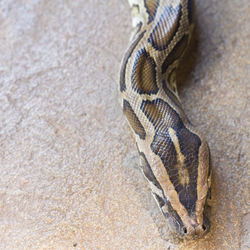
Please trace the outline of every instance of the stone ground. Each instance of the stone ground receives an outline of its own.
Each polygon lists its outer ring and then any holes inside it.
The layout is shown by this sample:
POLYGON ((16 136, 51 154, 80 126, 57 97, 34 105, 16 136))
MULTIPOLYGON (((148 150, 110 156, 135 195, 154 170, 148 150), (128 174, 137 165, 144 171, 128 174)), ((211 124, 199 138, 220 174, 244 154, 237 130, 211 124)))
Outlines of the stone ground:
POLYGON ((249 0, 196 1, 196 29, 193 48, 183 65, 179 79, 181 83, 180 95, 191 121, 202 131, 210 145, 213 164, 213 205, 211 217, 212 226, 211 231, 204 239, 190 243, 174 245, 167 239, 164 221, 150 194, 148 186, 138 167, 136 148, 117 103, 117 87, 119 66, 131 32, 130 11, 126 0, 77 0, 73 1, 67 0, 1 0, 0 5, 0 208, 0 249, 244 249, 250 249, 250 223, 249 140, 250 112, 249 107, 250 49, 250 9, 249 0))

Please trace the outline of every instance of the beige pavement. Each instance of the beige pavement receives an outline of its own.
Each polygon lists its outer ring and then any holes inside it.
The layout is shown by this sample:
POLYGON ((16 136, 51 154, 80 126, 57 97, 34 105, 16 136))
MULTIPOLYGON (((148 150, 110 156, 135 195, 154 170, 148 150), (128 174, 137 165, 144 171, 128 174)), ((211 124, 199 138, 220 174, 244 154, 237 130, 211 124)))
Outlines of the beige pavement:
POLYGON ((197 0, 196 29, 193 47, 180 72, 180 95, 190 120, 202 131, 210 145, 213 164, 213 191, 212 228, 210 233, 205 239, 185 245, 174 245, 167 240, 164 221, 151 195, 147 184, 138 168, 136 149, 117 103, 117 85, 120 62, 128 41, 131 29, 130 11, 126 0, 56 0, 52 1, 38 0, 1 0, 0 6, 0 249, 202 249, 250 249, 249 181, 250 155, 249 127, 250 63, 250 9, 249 0, 213 0, 207 1, 197 0))

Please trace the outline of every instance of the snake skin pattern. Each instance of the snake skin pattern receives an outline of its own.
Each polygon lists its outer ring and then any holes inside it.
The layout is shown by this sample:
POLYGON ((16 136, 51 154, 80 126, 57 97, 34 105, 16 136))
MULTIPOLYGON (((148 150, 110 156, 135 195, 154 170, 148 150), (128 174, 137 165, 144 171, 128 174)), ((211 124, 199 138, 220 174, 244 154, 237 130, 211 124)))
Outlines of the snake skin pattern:
POLYGON ((210 157, 208 145, 204 139, 191 124, 185 114, 177 93, 176 82, 176 70, 190 40, 193 26, 192 15, 192 0, 128 0, 132 9, 134 33, 131 37, 131 42, 124 56, 120 74, 120 101, 127 120, 133 132, 140 158, 141 167, 145 176, 149 182, 153 194, 172 231, 180 238, 191 239, 203 236, 209 229, 209 221, 205 214, 205 209, 211 182, 210 157))

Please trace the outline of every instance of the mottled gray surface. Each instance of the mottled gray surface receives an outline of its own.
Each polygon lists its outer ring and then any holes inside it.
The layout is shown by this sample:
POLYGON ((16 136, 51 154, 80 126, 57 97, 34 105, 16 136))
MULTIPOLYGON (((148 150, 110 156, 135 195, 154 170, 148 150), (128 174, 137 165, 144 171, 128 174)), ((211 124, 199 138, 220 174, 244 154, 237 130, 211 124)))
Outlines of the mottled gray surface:
POLYGON ((250 9, 249 0, 196 1, 196 30, 193 48, 180 71, 180 94, 189 117, 205 135, 210 146, 213 163, 213 203, 211 232, 205 239, 185 245, 173 246, 163 238, 166 232, 164 221, 151 196, 147 184, 138 168, 136 149, 118 105, 116 91, 120 62, 128 42, 131 29, 129 8, 126 0, 115 1, 81 0, 44 1, 40 0, 1 0, 0 5, 0 201, 0 249, 166 249, 169 245, 173 249, 250 249, 249 183, 249 126, 250 30, 250 9))

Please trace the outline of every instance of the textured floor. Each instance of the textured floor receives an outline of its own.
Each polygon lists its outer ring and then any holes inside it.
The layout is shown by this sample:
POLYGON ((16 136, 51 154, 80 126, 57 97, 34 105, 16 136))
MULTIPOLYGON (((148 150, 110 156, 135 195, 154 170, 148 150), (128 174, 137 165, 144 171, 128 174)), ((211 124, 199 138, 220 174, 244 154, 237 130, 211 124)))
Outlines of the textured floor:
POLYGON ((117 85, 120 62, 128 42, 131 29, 130 11, 126 0, 77 0, 73 1, 65 0, 44 1, 40 0, 1 0, 0 5, 0 211, 0 249, 220 249, 250 249, 250 183, 249 179, 250 157, 249 139, 250 115, 249 99, 250 91, 250 29, 249 0, 196 1, 196 30, 193 48, 182 68, 179 79, 181 83, 180 94, 190 120, 202 131, 210 145, 213 164, 213 203, 211 232, 205 239, 184 245, 174 245, 165 238, 166 232, 164 221, 151 196, 147 184, 138 168, 136 149, 118 105, 117 98, 117 85))

